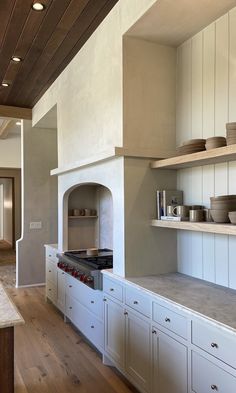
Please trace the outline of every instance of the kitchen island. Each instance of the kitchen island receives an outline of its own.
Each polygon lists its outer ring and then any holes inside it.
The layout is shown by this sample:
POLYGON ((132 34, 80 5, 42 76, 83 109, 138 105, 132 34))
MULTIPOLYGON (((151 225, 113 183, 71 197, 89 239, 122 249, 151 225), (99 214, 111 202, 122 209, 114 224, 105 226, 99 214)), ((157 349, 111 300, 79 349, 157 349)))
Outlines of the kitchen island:
POLYGON ((6 393, 14 393, 14 326, 24 324, 24 320, 6 293, 1 284, 0 287, 0 391, 6 393))

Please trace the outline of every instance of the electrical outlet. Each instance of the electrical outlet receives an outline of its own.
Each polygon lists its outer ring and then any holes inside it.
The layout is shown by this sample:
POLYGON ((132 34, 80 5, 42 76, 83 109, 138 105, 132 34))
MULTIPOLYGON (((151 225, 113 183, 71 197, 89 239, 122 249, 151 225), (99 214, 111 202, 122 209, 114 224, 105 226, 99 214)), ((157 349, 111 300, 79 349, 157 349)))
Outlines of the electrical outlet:
POLYGON ((42 227, 42 222, 40 221, 38 222, 30 222, 30 229, 41 229, 42 227))

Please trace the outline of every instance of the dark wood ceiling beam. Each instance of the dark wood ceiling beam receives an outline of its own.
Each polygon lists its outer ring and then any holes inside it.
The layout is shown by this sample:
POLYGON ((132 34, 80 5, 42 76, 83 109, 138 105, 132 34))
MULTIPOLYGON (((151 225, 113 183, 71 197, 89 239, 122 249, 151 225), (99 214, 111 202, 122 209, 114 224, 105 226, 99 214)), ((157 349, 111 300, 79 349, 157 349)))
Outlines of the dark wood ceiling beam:
MULTIPOLYGON (((39 78, 35 80, 33 88, 27 98, 24 102, 24 105, 28 105, 29 102, 32 102, 33 97, 39 97, 41 86, 47 85, 48 80, 51 76, 55 79, 55 72, 61 63, 60 58, 61 54, 63 58, 67 58, 72 50, 77 44, 79 41, 79 50, 94 31, 98 25, 104 18, 105 13, 107 14, 112 7, 112 3, 114 6, 114 1, 100 0, 95 1, 97 2, 91 1, 88 6, 82 15, 78 18, 76 23, 70 31, 63 42, 61 46, 56 53, 48 65, 42 72, 39 78), (88 29, 84 29, 83 24, 86 24, 87 28, 88 29), (84 34, 86 30, 87 34, 84 34)), ((64 69, 68 62, 64 63, 64 69)))
POLYGON ((0 117, 7 117, 11 118, 28 120, 32 120, 32 110, 29 108, 25 108, 13 106, 10 106, 0 105, 0 117))

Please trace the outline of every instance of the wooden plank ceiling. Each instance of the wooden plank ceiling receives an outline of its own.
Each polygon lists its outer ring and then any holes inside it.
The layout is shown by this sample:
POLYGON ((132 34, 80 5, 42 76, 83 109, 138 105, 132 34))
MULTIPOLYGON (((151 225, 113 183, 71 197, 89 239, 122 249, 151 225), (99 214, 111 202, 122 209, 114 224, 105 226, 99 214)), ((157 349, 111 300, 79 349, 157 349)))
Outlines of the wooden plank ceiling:
POLYGON ((14 106, 32 108, 39 99, 77 53, 113 7, 119 0, 40 0, 46 7, 41 13, 32 9, 33 0, 0 0, 0 105, 14 106), (22 60, 19 64, 11 61, 12 56, 19 56, 22 60), (8 87, 3 87, 2 82, 10 83, 8 87))

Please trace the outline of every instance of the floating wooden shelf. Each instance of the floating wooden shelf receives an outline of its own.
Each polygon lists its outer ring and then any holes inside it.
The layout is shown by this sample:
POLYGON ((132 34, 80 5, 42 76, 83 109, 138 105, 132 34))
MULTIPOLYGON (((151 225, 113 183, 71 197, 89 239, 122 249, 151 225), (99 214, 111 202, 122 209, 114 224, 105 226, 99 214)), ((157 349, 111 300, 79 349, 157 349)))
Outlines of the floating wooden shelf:
POLYGON ((191 231, 195 231, 211 233, 230 235, 236 235, 236 225, 230 224, 221 224, 210 222, 193 222, 185 221, 177 222, 169 221, 157 220, 153 219, 152 221, 151 219, 151 226, 153 226, 163 228, 175 229, 191 231))
POLYGON ((195 153, 169 158, 151 162, 151 168, 158 169, 176 169, 213 164, 221 163, 231 161, 236 161, 236 144, 223 147, 195 153))
POLYGON ((85 219, 98 218, 97 214, 96 216, 68 216, 69 219, 85 219))

